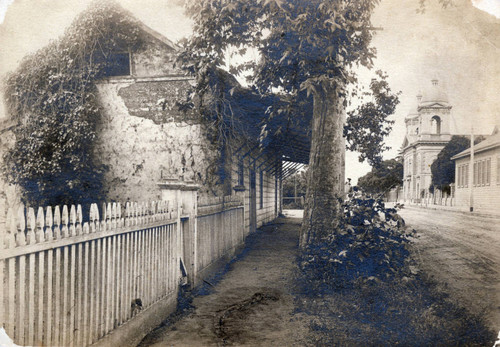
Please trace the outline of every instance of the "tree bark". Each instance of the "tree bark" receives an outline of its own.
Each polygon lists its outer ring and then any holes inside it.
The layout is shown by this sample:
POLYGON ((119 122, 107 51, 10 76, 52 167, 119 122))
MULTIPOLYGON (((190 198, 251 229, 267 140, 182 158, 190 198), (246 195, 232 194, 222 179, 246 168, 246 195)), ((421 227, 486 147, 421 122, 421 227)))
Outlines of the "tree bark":
POLYGON ((337 95, 336 88, 332 86, 324 90, 318 91, 313 94, 313 112, 311 145, 306 196, 300 243, 301 248, 335 232, 339 223, 341 204, 344 194, 345 168, 345 140, 343 136, 343 127, 345 119, 345 108, 342 100, 337 95))

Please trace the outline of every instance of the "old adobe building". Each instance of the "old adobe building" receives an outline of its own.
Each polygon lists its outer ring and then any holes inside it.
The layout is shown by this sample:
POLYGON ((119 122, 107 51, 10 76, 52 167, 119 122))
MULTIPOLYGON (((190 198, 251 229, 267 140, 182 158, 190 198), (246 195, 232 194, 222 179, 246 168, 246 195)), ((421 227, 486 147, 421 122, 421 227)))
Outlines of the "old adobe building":
MULTIPOLYGON (((102 117, 98 124, 95 155, 106 168, 103 183, 107 201, 152 201, 166 198, 169 184, 181 183, 198 190, 198 196, 205 197, 244 194, 245 216, 245 226, 248 232, 275 218, 281 209, 280 180, 292 170, 282 165, 283 161, 305 163, 308 159, 308 139, 300 134, 282 130, 282 138, 270 137, 265 147, 259 144, 260 125, 268 105, 257 95, 241 87, 231 75, 219 71, 227 87, 226 94, 233 112, 232 127, 238 122, 237 136, 228 141, 222 149, 210 137, 201 116, 196 111, 180 112, 177 106, 178 102, 184 99, 188 88, 196 82, 194 78, 174 65, 180 49, 172 42, 123 11, 123 15, 132 20, 140 32, 142 43, 139 47, 119 47, 112 51, 102 53, 109 67, 103 77, 96 82, 102 117)), ((118 31, 112 35, 121 35, 118 31)))
POLYGON ((448 96, 437 79, 433 79, 431 84, 423 93, 417 96, 417 103, 405 119, 406 129, 406 135, 402 146, 401 153, 403 157, 404 170, 403 181, 403 197, 404 201, 417 201, 423 197, 428 191, 432 180, 431 165, 441 150, 451 139, 450 127, 452 106, 449 103, 448 96))
POLYGON ((180 112, 176 104, 185 97, 185 92, 194 81, 194 77, 187 75, 174 64, 179 48, 160 34, 139 23, 145 37, 145 42, 137 52, 126 48, 120 52, 111 52, 110 56, 116 62, 115 68, 110 70, 107 77, 98 81, 97 86, 104 117, 99 128, 97 151, 100 159, 108 168, 105 179, 108 200, 125 201, 138 201, 164 199, 168 196, 168 185, 187 184, 198 189, 198 196, 205 197, 231 195, 243 190, 245 209, 245 227, 248 232, 275 218, 281 209, 281 161, 283 153, 260 148, 257 137, 260 131, 256 126, 264 115, 265 108, 259 102, 258 97, 241 87, 233 77, 223 72, 219 72, 225 80, 228 90, 234 88, 230 100, 235 119, 242 123, 238 129, 241 136, 227 143, 224 149, 218 148, 207 136, 207 130, 196 111, 180 112), (225 158, 222 169, 220 158, 223 154, 225 158))
MULTIPOLYGON (((98 184, 104 186, 106 201, 96 201, 87 208, 74 201, 70 205, 37 207, 21 205, 9 209, 7 228, 0 222, 0 244, 4 245, 0 263, 0 324, 18 345, 77 346, 97 345, 108 346, 138 345, 146 333, 175 311, 181 288, 195 287, 223 266, 235 255, 249 233, 277 216, 281 209, 281 181, 301 163, 307 163, 310 145, 305 126, 290 127, 277 117, 263 125, 270 102, 284 102, 274 95, 264 98, 251 90, 242 88, 231 75, 217 69, 209 71, 218 77, 222 87, 207 97, 222 97, 232 112, 216 119, 231 129, 221 141, 216 128, 208 126, 214 120, 213 113, 201 114, 194 109, 182 113, 176 106, 195 79, 174 66, 178 50, 174 44, 140 23, 132 28, 141 35, 141 44, 131 48, 125 44, 101 47, 99 59, 106 59, 104 76, 92 81, 92 95, 99 103, 95 107, 96 133, 92 132, 92 153, 106 168, 103 181, 99 178, 98 184)), ((25 136, 34 137, 35 131, 18 122, 5 125, 0 150, 8 150, 11 143, 25 136)), ((105 37, 123 34, 114 24, 105 37)), ((64 61, 58 54, 46 66, 64 61)), ((63 190, 71 181, 63 177, 59 186, 63 190)), ((107 23, 110 17, 103 11, 101 18, 107 23)), ((69 113, 58 112, 64 122, 69 113)), ((37 189, 42 195, 49 190, 37 189)), ((89 34, 85 24, 83 34, 89 34)), ((42 71, 43 78, 51 75, 42 71)), ((75 189, 86 189, 83 184, 75 189)))

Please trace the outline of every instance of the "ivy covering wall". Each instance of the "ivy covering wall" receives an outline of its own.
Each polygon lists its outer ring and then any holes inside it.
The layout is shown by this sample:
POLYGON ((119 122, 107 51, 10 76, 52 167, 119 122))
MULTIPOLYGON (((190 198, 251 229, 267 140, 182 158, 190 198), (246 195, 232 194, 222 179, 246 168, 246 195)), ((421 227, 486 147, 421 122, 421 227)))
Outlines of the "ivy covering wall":
POLYGON ((4 173, 10 182, 21 186, 23 202, 30 204, 45 205, 80 203, 100 200, 105 192, 102 191, 102 178, 106 168, 94 153, 96 130, 101 117, 95 81, 104 76, 112 64, 111 53, 139 49, 144 41, 137 22, 116 4, 109 2, 95 2, 76 19, 61 38, 23 59, 16 71, 9 75, 6 80, 5 97, 9 113, 18 124, 15 130, 16 141, 13 147, 6 153, 4 173))

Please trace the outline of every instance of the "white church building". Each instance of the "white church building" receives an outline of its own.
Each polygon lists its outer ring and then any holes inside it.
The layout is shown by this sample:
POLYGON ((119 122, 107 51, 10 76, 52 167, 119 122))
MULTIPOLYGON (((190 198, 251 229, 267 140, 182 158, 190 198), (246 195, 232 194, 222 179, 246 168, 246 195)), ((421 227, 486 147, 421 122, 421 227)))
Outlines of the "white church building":
POLYGON ((403 182, 403 193, 402 200, 410 202, 419 202, 426 194, 431 184, 432 175, 431 172, 431 166, 438 154, 451 139, 452 136, 450 132, 451 111, 452 107, 449 103, 447 95, 437 79, 433 79, 431 84, 423 92, 418 94, 416 104, 405 118, 406 130, 406 135, 401 150, 401 154, 403 158, 404 169, 403 182))

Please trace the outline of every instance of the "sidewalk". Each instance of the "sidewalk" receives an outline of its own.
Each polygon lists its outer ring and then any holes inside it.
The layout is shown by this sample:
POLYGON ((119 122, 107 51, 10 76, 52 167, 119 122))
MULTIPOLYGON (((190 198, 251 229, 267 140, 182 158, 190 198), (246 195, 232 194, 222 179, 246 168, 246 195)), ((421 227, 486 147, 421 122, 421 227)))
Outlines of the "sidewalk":
MULTIPOLYGON (((498 211, 492 211, 476 210, 471 213, 467 207, 457 206, 451 206, 437 205, 431 204, 425 205, 407 203, 403 203, 405 208, 423 209, 438 210, 445 211, 467 215, 482 217, 489 218, 500 218, 500 207, 498 211)), ((386 203, 389 204, 394 204, 392 203, 386 203)))
POLYGON ((290 319, 293 311, 293 300, 289 290, 289 282, 298 248, 298 235, 301 220, 294 218, 283 218, 270 225, 264 227, 247 238, 245 248, 235 261, 230 264, 229 269, 218 283, 213 279, 204 279, 214 287, 206 286, 209 290, 208 295, 199 295, 195 297, 192 304, 194 308, 192 312, 172 325, 155 330, 144 339, 140 346, 218 346, 222 345, 255 346, 287 346, 300 345, 295 342, 305 329, 296 321, 290 319))

